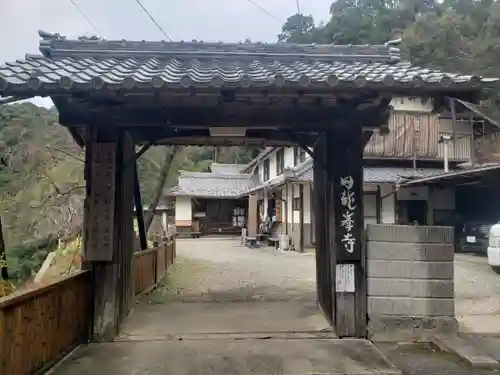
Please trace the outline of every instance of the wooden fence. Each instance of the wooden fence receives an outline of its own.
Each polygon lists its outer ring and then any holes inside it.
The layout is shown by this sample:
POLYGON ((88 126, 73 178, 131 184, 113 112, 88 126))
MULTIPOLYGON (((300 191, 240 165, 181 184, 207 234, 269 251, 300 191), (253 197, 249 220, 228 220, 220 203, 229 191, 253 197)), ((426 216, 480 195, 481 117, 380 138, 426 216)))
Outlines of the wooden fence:
POLYGON ((153 248, 135 253, 134 265, 135 279, 135 294, 137 295, 148 291, 155 287, 158 282, 163 278, 168 268, 173 262, 175 258, 175 242, 172 236, 169 236, 164 242, 155 244, 157 245, 153 248))
MULTIPOLYGON (((91 271, 80 271, 50 284, 26 289, 0 299, 0 375, 31 375, 42 371, 80 344, 88 342, 93 318, 93 304, 92 275, 91 271)), ((176 255, 174 236, 169 236, 166 241, 158 244, 155 248, 134 254, 135 290, 137 295, 153 288, 164 276, 168 268, 173 262, 176 255)))
POLYGON ((90 271, 81 271, 77 273, 47 285, 22 291, 0 300, 0 373, 12 375, 28 375, 42 370, 47 365, 60 358, 76 346, 88 340, 92 314, 92 283, 90 271))

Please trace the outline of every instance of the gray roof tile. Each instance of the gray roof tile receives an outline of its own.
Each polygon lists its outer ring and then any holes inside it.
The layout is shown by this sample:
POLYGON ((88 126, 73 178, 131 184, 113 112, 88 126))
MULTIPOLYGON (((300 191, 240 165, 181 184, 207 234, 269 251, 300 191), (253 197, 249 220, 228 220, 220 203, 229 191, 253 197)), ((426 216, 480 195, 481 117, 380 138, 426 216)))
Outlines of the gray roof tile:
POLYGON ((185 196, 215 198, 234 198, 239 197, 257 185, 257 182, 253 176, 249 174, 236 174, 206 173, 181 171, 179 178, 178 185, 170 190, 166 195, 177 196, 185 196))
POLYGON ((211 172, 217 174, 236 174, 241 172, 246 166, 246 164, 233 164, 215 163, 211 163, 210 168, 211 172))
POLYGON ((235 44, 188 42, 150 42, 110 41, 90 39, 68 40, 57 35, 41 33, 40 49, 44 56, 32 56, 0 66, 0 95, 24 95, 36 93, 50 94, 68 90, 78 91, 108 89, 115 90, 151 89, 169 86, 192 87, 260 87, 292 85, 300 87, 312 87, 410 89, 424 86, 428 90, 458 89, 475 90, 493 80, 469 75, 454 74, 415 66, 401 60, 398 48, 390 46, 255 44, 235 44))
MULTIPOLYGON (((421 168, 415 169, 411 168, 376 166, 365 166, 363 170, 363 177, 364 183, 394 183, 406 181, 416 178, 422 178, 440 175, 445 173, 443 169, 433 168, 421 168)), ((313 171, 312 164, 307 168, 306 168, 301 172, 297 173, 295 178, 292 180, 303 182, 313 182, 313 171)))

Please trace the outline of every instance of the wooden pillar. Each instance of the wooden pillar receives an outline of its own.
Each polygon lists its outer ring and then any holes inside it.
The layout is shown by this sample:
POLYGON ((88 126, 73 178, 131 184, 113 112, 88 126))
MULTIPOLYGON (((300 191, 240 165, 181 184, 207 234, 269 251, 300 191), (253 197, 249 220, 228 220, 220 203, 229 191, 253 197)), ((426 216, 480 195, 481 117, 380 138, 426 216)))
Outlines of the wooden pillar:
POLYGON ((329 205, 329 210, 333 210, 333 218, 330 222, 328 235, 329 239, 330 251, 336 259, 335 275, 335 330, 338 337, 365 337, 367 320, 366 307, 366 280, 364 242, 363 189, 363 151, 364 147, 362 126, 358 124, 347 123, 346 125, 329 133, 327 143, 327 163, 326 167, 329 181, 333 193, 329 205))
POLYGON ((256 236, 258 229, 258 198, 257 194, 250 194, 248 197, 248 209, 247 232, 247 236, 256 236))
POLYGON ((117 191, 116 200, 116 214, 119 219, 116 223, 118 226, 118 235, 116 251, 118 255, 119 274, 121 287, 120 296, 120 308, 118 324, 119 329, 120 325, 129 314, 135 302, 135 289, 133 263, 135 248, 135 235, 133 221, 134 215, 133 211, 134 203, 134 176, 135 172, 133 167, 128 167, 135 158, 135 146, 131 138, 124 133, 122 136, 119 149, 122 160, 120 168, 122 175, 118 177, 120 184, 120 190, 117 191))
POLYGON ((123 131, 117 134, 103 134, 92 126, 86 126, 86 143, 85 168, 86 190, 84 225, 84 245, 85 267, 93 270, 94 288, 94 314, 92 336, 92 341, 112 341, 118 332, 120 322, 127 316, 132 304, 133 293, 132 272, 133 244, 133 168, 124 168, 134 157, 134 145, 123 131))
POLYGON ((313 167, 314 179, 314 187, 313 191, 314 199, 315 238, 316 273, 318 304, 323 314, 330 324, 334 325, 335 296, 333 267, 334 263, 334 253, 328 244, 328 220, 329 214, 327 205, 329 200, 328 193, 330 187, 327 180, 326 167, 326 135, 321 135, 315 146, 314 153, 315 159, 313 167))
POLYGON ((300 206, 299 217, 299 227, 300 231, 299 246, 299 250, 300 252, 304 252, 304 242, 305 244, 304 237, 304 186, 303 184, 299 184, 299 202, 300 206))

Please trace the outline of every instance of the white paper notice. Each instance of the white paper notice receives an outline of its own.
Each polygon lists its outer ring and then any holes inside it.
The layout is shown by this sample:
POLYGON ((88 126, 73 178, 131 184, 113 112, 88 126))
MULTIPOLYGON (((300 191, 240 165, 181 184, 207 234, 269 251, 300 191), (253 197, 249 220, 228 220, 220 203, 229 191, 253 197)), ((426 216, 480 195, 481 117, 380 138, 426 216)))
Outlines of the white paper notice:
POLYGON ((354 264, 337 264, 336 267, 336 292, 355 292, 355 269, 354 264))

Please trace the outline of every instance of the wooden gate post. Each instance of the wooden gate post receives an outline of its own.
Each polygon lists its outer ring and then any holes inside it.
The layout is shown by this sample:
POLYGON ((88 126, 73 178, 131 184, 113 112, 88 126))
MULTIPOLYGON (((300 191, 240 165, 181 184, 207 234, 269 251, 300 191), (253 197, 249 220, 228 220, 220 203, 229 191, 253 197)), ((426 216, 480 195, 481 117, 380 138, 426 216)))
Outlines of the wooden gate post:
POLYGON ((363 259, 365 255, 363 238, 364 232, 363 195, 363 157, 364 143, 362 126, 358 124, 348 123, 328 133, 327 148, 327 168, 328 179, 333 191, 330 213, 331 220, 328 234, 330 246, 336 260, 336 265, 333 271, 335 275, 335 330, 338 337, 366 337, 367 318, 366 285, 366 278, 365 263, 363 259))
POLYGON ((92 334, 92 341, 112 341, 117 333, 121 322, 128 314, 133 302, 132 266, 133 248, 133 168, 127 170, 123 168, 134 158, 134 145, 123 131, 115 135, 106 137, 91 126, 87 126, 86 131, 85 175, 86 187, 84 222, 84 266, 93 270, 94 298, 94 312, 92 334))
POLYGON ((334 269, 335 263, 333 258, 334 254, 328 243, 328 222, 329 214, 328 210, 330 186, 328 183, 326 171, 326 134, 321 134, 315 145, 314 154, 313 175, 314 181, 313 198, 314 202, 315 240, 316 270, 316 276, 318 304, 323 314, 330 324, 334 325, 335 298, 334 269))

